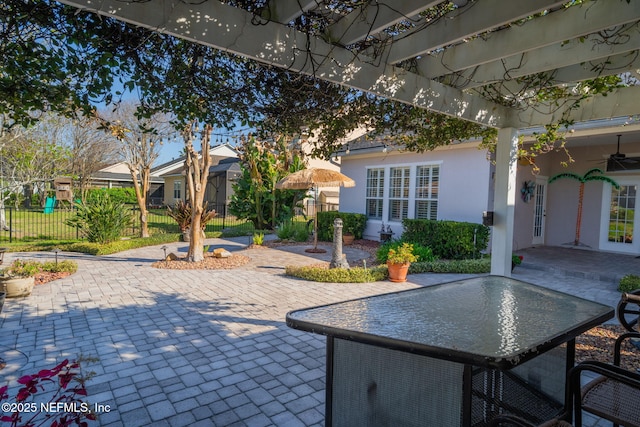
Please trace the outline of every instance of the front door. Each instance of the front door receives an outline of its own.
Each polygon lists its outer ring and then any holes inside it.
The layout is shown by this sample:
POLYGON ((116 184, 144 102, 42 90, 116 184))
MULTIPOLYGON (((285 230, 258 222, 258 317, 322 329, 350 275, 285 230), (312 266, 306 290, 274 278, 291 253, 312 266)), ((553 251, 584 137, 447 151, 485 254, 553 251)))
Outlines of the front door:
POLYGON ((610 185, 605 185, 603 197, 602 223, 600 241, 600 248, 604 250, 627 253, 638 253, 640 246, 640 236, 635 238, 634 231, 638 226, 635 213, 638 187, 640 184, 640 179, 627 179, 623 180, 616 180, 620 186, 619 190, 610 185))
POLYGON ((535 183, 535 190, 533 199, 534 203, 533 228, 533 232, 532 245, 543 245, 544 243, 546 208, 546 193, 548 178, 537 175, 535 183))

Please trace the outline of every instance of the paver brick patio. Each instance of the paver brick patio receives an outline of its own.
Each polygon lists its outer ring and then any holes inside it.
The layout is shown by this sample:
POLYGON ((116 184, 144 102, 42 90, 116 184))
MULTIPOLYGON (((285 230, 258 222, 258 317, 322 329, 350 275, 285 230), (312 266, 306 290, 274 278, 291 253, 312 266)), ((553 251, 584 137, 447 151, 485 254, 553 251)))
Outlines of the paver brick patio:
MULTIPOLYGON (((89 401, 111 405, 112 410, 100 416, 100 424, 108 427, 145 425, 262 426, 323 426, 325 342, 323 337, 290 329, 284 324, 286 312, 294 309, 405 289, 468 277, 464 275, 412 275, 409 282, 402 284, 383 282, 351 285, 307 282, 282 276, 284 265, 313 263, 307 256, 276 249, 251 250, 246 253, 253 259, 246 266, 233 270, 204 271, 158 270, 150 266, 164 254, 160 247, 150 247, 105 257, 62 254, 79 262, 79 271, 70 277, 37 287, 29 298, 7 301, 0 317, 0 352, 10 349, 18 350, 27 357, 19 369, 0 372, 0 383, 51 366, 63 358, 74 358, 81 354, 100 357, 98 364, 88 367, 97 373, 88 386, 89 401)), ((611 304, 617 294, 599 282, 589 282, 588 278, 563 277, 555 282, 565 291, 579 292, 580 296, 611 304)), ((546 285, 555 272, 519 269, 514 277, 546 285)), ((235 241, 212 239, 207 243, 242 248, 246 239, 235 241)), ((8 254, 7 261, 14 257, 51 258, 51 253, 8 254)), ((172 244, 168 251, 184 251, 186 244, 172 244)))

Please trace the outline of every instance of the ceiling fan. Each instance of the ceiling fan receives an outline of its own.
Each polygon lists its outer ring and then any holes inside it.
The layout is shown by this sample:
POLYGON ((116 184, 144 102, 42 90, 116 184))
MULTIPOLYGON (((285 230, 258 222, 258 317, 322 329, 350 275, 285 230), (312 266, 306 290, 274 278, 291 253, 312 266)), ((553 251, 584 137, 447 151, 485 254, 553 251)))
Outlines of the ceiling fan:
MULTIPOLYGON (((628 161, 627 160, 627 159, 625 154, 620 152, 620 142, 621 134, 617 134, 617 151, 609 156, 609 160, 624 162, 628 161)), ((635 163, 635 159, 631 161, 635 163)))
MULTIPOLYGON (((619 133, 617 136, 617 151, 609 156, 606 162, 608 171, 612 171, 630 169, 630 165, 639 163, 639 159, 636 157, 628 157, 623 153, 620 152, 620 140, 621 136, 619 133)), ((633 167, 633 169, 637 169, 637 167, 633 167)))

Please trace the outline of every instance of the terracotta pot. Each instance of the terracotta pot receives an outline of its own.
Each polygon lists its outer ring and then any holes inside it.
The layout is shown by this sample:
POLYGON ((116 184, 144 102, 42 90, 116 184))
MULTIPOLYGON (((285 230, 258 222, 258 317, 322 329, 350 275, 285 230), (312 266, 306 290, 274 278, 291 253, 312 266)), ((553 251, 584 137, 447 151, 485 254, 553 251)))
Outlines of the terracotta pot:
POLYGON ((35 284, 35 277, 17 278, 8 278, 0 277, 0 282, 4 287, 7 299, 8 298, 25 297, 30 295, 32 291, 35 284))
POLYGON ((389 280, 393 282, 406 282, 406 278, 407 276, 410 263, 393 263, 387 262, 388 269, 389 275, 389 280))
POLYGON ((348 245, 350 245, 354 243, 355 237, 353 234, 349 233, 345 233, 342 237, 343 237, 343 244, 348 245))

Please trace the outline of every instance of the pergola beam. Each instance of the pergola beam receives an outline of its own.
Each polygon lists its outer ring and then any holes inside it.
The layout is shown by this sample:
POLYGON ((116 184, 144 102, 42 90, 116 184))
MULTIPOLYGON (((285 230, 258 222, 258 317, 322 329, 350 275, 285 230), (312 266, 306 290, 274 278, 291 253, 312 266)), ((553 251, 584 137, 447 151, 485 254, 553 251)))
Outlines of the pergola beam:
POLYGON ((403 36, 392 45, 387 61, 394 64, 418 56, 425 54, 439 48, 462 41, 467 38, 476 34, 490 30, 495 27, 508 24, 518 19, 522 19, 550 8, 561 5, 565 1, 551 0, 538 0, 534 1, 526 0, 479 0, 463 9, 459 12, 455 10, 452 14, 458 15, 453 19, 444 18, 431 25, 424 31, 418 31, 409 36, 403 36), (470 7, 483 12, 481 13, 471 13, 470 7))
POLYGON ((329 27, 326 32, 330 40, 339 42, 342 45, 347 46, 364 39, 369 35, 376 34, 393 25, 403 20, 407 20, 427 8, 435 6, 441 2, 441 0, 434 0, 425 2, 424 0, 396 0, 392 7, 380 2, 369 2, 365 8, 359 8, 329 27))
POLYGON ((275 22, 279 22, 285 25, 301 16, 306 12, 317 6, 318 4, 316 0, 280 0, 276 1, 270 1, 268 5, 268 14, 263 14, 264 18, 275 22))
POLYGON ((84 10, 92 11, 157 31, 253 59, 263 63, 310 75, 339 84, 352 87, 384 97, 492 127, 499 127, 508 115, 508 109, 478 96, 469 94, 387 64, 373 64, 358 57, 347 50, 330 44, 289 27, 273 22, 262 22, 260 26, 254 24, 255 16, 241 9, 223 4, 217 1, 209 1, 197 4, 165 1, 162 8, 153 3, 125 3, 115 0, 105 0, 96 5, 92 0, 60 0, 65 3, 84 10))
POLYGON ((637 115, 639 113, 638 102, 640 98, 640 86, 631 86, 617 89, 605 96, 601 95, 582 100, 579 108, 574 109, 566 113, 564 109, 559 110, 556 106, 546 106, 539 105, 520 112, 515 112, 513 125, 520 129, 544 124, 557 123, 564 119, 578 123, 587 121, 637 115))
MULTIPOLYGON (((635 73, 640 66, 640 51, 637 50, 625 53, 604 58, 597 61, 591 61, 580 64, 572 65, 554 70, 550 78, 546 83, 555 86, 570 84, 600 77, 615 75, 627 72, 635 73)), ((518 80, 511 80, 500 83, 500 93, 518 94, 527 91, 537 91, 538 87, 532 87, 526 83, 522 83, 518 80)))
POLYGON ((466 88, 474 88, 498 81, 506 81, 570 66, 584 62, 599 60, 610 56, 622 54, 640 49, 640 26, 636 24, 619 35, 626 41, 622 43, 603 43, 598 36, 590 36, 584 40, 574 39, 566 43, 547 46, 536 50, 510 56, 459 74, 459 80, 463 81, 462 86, 466 88))
POLYGON ((552 13, 542 19, 533 19, 519 26, 513 26, 490 35, 487 39, 477 38, 466 43, 449 48, 440 53, 423 57, 417 63, 417 73, 428 78, 434 78, 499 60, 501 58, 537 49, 560 42, 573 39, 619 25, 640 20, 640 2, 625 3, 619 7, 612 7, 611 1, 598 1, 572 7, 552 13))

